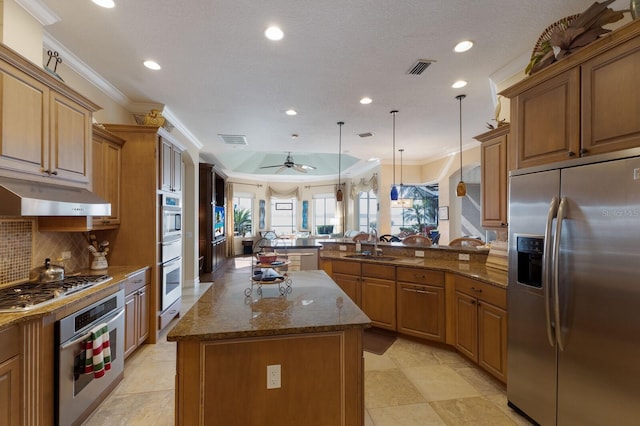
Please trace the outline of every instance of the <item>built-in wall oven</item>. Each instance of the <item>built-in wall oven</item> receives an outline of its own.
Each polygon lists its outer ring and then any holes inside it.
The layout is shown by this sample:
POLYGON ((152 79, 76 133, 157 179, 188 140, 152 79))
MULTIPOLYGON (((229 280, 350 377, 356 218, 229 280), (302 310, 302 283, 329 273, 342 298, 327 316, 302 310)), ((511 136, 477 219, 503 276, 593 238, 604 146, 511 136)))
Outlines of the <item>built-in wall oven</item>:
POLYGON ((181 198, 171 194, 161 194, 162 217, 161 219, 162 233, 160 273, 162 288, 160 304, 160 308, 163 312, 169 308, 173 303, 181 297, 182 281, 182 219, 181 198))
POLYGON ((125 326, 124 289, 100 300, 62 319, 57 323, 56 332, 56 342, 58 349, 57 358, 57 388, 56 421, 57 425, 67 425, 78 424, 87 417, 94 408, 101 402, 123 377, 124 365, 124 340, 125 326), (109 343, 111 354, 111 367, 101 378, 95 378, 93 374, 84 374, 86 343, 91 334, 91 330, 95 327, 106 323, 109 331, 109 343))

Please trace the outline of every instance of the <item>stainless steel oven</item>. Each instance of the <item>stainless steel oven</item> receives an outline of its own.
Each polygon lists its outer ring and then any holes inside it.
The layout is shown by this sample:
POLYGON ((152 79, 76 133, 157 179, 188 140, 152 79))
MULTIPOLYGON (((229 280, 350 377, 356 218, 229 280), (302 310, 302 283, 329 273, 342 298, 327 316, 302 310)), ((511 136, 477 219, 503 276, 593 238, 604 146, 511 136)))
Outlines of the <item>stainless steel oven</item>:
POLYGON ((125 326, 124 289, 113 294, 60 320, 57 324, 56 341, 58 352, 56 421, 58 425, 78 424, 88 416, 93 409, 101 402, 123 377, 124 365, 124 340, 125 326), (92 328, 103 323, 107 324, 109 331, 109 342, 111 350, 111 367, 102 378, 94 378, 94 374, 83 374, 85 359, 85 343, 89 337, 92 328))
POLYGON ((161 265, 162 292, 161 297, 161 310, 164 311, 168 308, 177 300, 181 297, 182 281, 182 257, 177 257, 161 265))
POLYGON ((161 194, 161 224, 162 242, 164 243, 181 238, 182 232, 182 217, 181 198, 173 195, 161 194))

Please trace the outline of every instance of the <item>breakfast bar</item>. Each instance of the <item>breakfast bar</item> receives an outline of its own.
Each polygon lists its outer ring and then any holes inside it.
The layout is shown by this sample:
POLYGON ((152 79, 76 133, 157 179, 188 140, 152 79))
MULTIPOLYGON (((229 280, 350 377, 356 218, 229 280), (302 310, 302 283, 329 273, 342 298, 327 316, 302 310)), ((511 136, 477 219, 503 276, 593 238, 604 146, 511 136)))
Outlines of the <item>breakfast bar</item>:
POLYGON ((293 424, 297 422, 312 425, 340 424, 345 425, 362 425, 364 412, 362 331, 371 321, 322 270, 288 272, 293 286, 291 293, 281 296, 277 285, 263 285, 262 294, 244 295, 249 279, 214 283, 168 334, 167 340, 177 342, 176 388, 176 425, 205 424, 209 425, 258 424, 269 418, 269 424, 293 424))

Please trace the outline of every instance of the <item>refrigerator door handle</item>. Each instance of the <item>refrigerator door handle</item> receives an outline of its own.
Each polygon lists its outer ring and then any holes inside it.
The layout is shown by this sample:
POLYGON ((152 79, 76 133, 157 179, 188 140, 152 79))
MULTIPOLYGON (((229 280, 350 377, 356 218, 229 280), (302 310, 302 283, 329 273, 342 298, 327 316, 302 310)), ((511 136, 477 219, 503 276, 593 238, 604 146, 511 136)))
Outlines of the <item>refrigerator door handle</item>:
POLYGON ((549 208, 546 222, 542 264, 543 270, 542 281, 543 295, 545 302, 545 314, 547 335, 549 343, 551 347, 555 347, 555 338, 551 320, 551 309, 550 305, 553 294, 551 286, 551 261, 552 257, 551 253, 552 247, 552 239, 551 237, 553 220, 556 216, 558 209, 558 198, 553 196, 549 208))
POLYGON ((559 278, 559 261, 560 241, 562 229, 562 224, 565 216, 566 198, 562 196, 559 206, 557 216, 557 222, 554 240, 553 257, 553 283, 554 305, 554 310, 556 333, 556 340, 559 348, 562 352, 564 349, 564 343, 562 333, 560 309, 559 278))

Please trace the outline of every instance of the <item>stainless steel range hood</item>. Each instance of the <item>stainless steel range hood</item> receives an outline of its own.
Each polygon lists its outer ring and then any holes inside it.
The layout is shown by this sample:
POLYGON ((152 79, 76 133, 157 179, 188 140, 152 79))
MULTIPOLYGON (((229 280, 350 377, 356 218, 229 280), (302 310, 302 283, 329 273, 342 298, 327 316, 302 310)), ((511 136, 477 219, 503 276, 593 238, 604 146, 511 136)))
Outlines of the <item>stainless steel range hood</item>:
POLYGON ((111 205, 103 199, 86 189, 67 187, 45 183, 39 183, 23 180, 0 177, 0 216, 111 216, 111 205))

